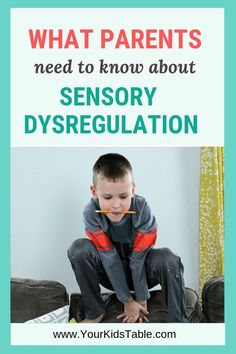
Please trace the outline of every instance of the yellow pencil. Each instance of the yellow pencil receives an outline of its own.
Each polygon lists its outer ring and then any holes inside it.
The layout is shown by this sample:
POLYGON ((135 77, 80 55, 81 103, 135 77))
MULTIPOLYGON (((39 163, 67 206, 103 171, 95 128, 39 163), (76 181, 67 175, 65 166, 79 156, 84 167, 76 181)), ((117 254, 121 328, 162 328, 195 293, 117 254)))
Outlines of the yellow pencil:
POLYGON ((133 214, 137 213, 135 211, 127 210, 122 210, 118 212, 113 212, 110 210, 96 210, 96 213, 110 213, 125 214, 133 214))

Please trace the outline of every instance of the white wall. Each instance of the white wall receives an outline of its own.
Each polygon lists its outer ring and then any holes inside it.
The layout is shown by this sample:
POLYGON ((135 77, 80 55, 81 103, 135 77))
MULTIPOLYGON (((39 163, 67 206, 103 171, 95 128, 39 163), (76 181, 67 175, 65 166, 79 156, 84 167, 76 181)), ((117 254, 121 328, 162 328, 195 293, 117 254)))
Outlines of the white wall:
POLYGON ((69 262, 67 258, 67 249, 74 239, 85 236, 82 218, 82 211, 90 196, 89 188, 92 176, 91 171, 93 163, 101 154, 109 152, 118 152, 125 155, 133 165, 135 181, 137 185, 136 192, 146 197, 157 218, 159 226, 158 247, 168 247, 181 256, 185 269, 185 285, 198 289, 198 272, 199 268, 198 251, 199 217, 200 148, 116 148, 111 149, 97 148, 13 148, 11 154, 11 276, 55 280, 62 282, 69 292, 77 292, 78 288, 69 262))

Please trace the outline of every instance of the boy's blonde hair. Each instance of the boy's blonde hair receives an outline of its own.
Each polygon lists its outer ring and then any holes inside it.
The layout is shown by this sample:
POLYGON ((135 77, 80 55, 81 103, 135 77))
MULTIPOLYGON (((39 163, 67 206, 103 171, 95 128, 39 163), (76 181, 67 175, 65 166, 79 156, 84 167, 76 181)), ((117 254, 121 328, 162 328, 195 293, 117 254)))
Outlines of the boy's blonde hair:
POLYGON ((107 153, 109 154, 101 155, 95 163, 93 167, 93 184, 95 185, 98 177, 101 178, 105 178, 108 180, 115 182, 119 179, 125 178, 124 177, 130 172, 132 176, 132 167, 130 163, 123 155, 116 153, 107 153))

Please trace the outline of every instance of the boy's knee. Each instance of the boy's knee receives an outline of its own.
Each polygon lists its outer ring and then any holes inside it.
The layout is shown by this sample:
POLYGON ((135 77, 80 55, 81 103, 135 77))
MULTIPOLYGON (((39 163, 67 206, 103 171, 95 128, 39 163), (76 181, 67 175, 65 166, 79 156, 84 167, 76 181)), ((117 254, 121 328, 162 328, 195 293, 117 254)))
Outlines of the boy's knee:
POLYGON ((80 258, 85 256, 91 246, 91 241, 87 239, 76 239, 69 248, 67 252, 69 260, 72 262, 75 260, 79 260, 80 258))
POLYGON ((163 248, 162 251, 162 257, 164 261, 165 259, 165 262, 169 263, 174 262, 178 259, 180 258, 175 254, 168 248, 163 248))
POLYGON ((152 257, 152 261, 160 267, 165 268, 169 268, 167 269, 174 268, 179 267, 179 266, 181 263, 180 257, 178 256, 174 253, 168 248, 162 248, 155 250, 158 252, 153 253, 152 257))

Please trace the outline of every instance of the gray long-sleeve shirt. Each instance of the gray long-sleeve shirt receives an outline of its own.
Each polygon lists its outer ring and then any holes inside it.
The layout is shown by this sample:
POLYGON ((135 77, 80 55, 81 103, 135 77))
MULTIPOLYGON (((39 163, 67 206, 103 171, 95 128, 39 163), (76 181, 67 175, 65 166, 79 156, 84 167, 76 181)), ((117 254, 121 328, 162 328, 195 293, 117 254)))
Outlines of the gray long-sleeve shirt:
POLYGON ((123 269, 121 259, 129 258, 130 265, 136 298, 140 300, 146 300, 150 297, 148 289, 145 268, 145 258, 150 248, 154 245, 156 240, 157 226, 156 221, 145 199, 139 195, 135 195, 132 199, 131 209, 137 213, 131 215, 126 213, 120 222, 115 223, 110 221, 105 214, 95 213, 99 206, 98 201, 92 198, 85 208, 83 213, 86 232, 89 237, 96 247, 100 255, 100 259, 119 300, 123 302, 127 300, 130 296, 130 292, 123 269))

